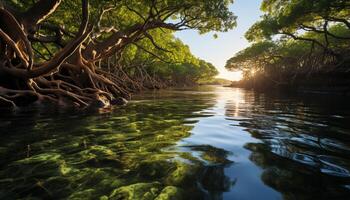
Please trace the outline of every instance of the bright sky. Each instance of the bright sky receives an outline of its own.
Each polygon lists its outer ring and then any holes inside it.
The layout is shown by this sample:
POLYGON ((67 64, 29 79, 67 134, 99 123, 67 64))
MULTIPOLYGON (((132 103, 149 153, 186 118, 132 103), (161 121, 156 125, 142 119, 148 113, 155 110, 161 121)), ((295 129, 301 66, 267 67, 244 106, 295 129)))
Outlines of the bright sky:
POLYGON ((257 21, 262 14, 260 10, 260 5, 262 0, 235 0, 234 4, 230 6, 231 12, 232 10, 237 17, 238 15, 237 23, 237 27, 230 31, 225 33, 219 33, 217 39, 214 40, 213 33, 203 35, 199 35, 197 31, 189 30, 178 32, 176 34, 185 44, 189 45, 191 50, 194 55, 215 65, 218 69, 220 73, 218 77, 225 78, 231 80, 238 80, 242 77, 240 72, 231 72, 227 71, 224 67, 228 59, 232 57, 235 53, 243 49, 249 45, 244 36, 245 33, 253 23, 257 21))

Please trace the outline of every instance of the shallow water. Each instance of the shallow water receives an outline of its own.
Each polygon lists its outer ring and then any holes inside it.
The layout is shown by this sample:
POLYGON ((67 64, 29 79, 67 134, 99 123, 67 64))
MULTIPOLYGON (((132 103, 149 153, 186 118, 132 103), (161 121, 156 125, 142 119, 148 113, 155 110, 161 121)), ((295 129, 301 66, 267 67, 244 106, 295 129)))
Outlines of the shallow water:
POLYGON ((201 88, 180 89, 152 92, 136 95, 127 106, 110 110, 88 111, 61 111, 38 109, 6 113, 2 111, 0 125, 0 199, 167 199, 237 199, 242 200, 269 199, 350 199, 350 100, 342 97, 318 96, 305 96, 257 93, 241 89, 218 87, 199 87, 201 88))

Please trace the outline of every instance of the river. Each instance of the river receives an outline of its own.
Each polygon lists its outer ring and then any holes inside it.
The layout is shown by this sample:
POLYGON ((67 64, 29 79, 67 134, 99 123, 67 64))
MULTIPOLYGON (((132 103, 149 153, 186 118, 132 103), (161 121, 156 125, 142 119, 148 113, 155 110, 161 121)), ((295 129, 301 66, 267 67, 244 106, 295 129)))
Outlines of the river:
POLYGON ((273 92, 266 94, 242 89, 213 86, 204 86, 195 88, 164 90, 143 93, 134 96, 127 106, 108 109, 79 111, 75 110, 32 109, 20 110, 10 113, 1 111, 0 134, 0 199, 168 199, 235 199, 242 200, 267 199, 349 199, 350 192, 350 101, 340 96, 312 95, 284 95, 273 92))

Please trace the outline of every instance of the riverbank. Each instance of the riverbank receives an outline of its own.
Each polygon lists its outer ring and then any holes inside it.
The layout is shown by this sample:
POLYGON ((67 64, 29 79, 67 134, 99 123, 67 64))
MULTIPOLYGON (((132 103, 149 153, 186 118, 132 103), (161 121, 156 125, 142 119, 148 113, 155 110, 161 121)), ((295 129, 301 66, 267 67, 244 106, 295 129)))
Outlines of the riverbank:
POLYGON ((293 76, 289 76, 290 78, 279 79, 279 81, 273 80, 271 78, 260 76, 246 80, 246 79, 240 81, 232 82, 230 87, 236 87, 248 89, 253 89, 257 91, 264 92, 277 91, 295 93, 309 93, 331 95, 337 95, 350 96, 350 73, 342 74, 329 74, 331 73, 322 74, 317 74, 307 76, 305 75, 293 76))

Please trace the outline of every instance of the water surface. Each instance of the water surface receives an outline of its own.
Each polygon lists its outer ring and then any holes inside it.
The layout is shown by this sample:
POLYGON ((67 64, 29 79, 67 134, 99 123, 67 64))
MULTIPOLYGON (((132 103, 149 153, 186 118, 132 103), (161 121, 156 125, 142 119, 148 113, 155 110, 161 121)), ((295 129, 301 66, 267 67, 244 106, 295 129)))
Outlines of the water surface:
POLYGON ((88 111, 58 111, 45 109, 25 110, 8 113, 2 111, 0 125, 0 199, 200 199, 237 199, 241 200, 270 199, 348 199, 350 195, 350 109, 349 100, 339 96, 305 96, 258 93, 242 89, 218 87, 198 87, 200 88, 178 89, 150 92, 136 95, 127 106, 110 110, 88 111))

